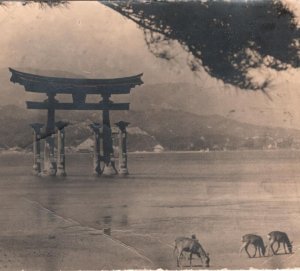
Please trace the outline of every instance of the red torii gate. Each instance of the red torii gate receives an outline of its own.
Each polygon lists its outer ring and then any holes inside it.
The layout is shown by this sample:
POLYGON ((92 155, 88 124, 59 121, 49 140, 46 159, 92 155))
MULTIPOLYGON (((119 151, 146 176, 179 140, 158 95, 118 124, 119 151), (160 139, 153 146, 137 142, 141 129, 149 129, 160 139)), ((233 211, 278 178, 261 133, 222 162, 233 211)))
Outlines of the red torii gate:
MULTIPOLYGON (((45 138, 44 165, 43 174, 51 176, 58 174, 64 176, 65 172, 64 147, 64 127, 68 124, 60 122, 55 123, 55 110, 102 110, 102 125, 92 123, 91 127, 95 133, 94 162, 94 173, 100 175, 103 173, 109 175, 113 173, 113 167, 111 157, 113 149, 112 142, 112 136, 109 112, 111 110, 129 110, 129 103, 115 103, 110 99, 111 95, 118 94, 129 94, 131 89, 138 85, 144 84, 141 78, 143 74, 128 77, 109 79, 88 79, 66 78, 53 77, 43 76, 22 72, 9 68, 9 70, 12 74, 10 82, 22 84, 27 92, 44 93, 47 95, 47 99, 41 102, 27 101, 27 108, 32 109, 47 110, 47 121, 44 135, 41 132, 41 125, 33 124, 35 139, 34 150, 40 150, 39 141, 41 137, 45 138), (54 98, 58 94, 71 94, 73 99, 73 103, 63 103, 54 98), (86 96, 89 94, 100 94, 101 100, 97 103, 86 103, 86 96), (58 144, 60 148, 58 151, 58 161, 55 161, 54 154, 55 145, 53 136, 56 132, 56 127, 58 131, 58 144), (98 153, 100 144, 100 137, 102 137, 103 157, 98 153), (100 162, 101 158, 104 162, 104 170, 100 169, 100 162)), ((119 167, 119 173, 123 174, 127 174, 127 154, 123 153, 126 148, 126 143, 122 138, 126 138, 126 127, 129 123, 120 122, 116 125, 120 128, 120 145, 123 161, 118 162, 123 164, 123 170, 119 167)), ((38 175, 42 172, 37 162, 39 154, 35 152, 35 170, 38 175)))

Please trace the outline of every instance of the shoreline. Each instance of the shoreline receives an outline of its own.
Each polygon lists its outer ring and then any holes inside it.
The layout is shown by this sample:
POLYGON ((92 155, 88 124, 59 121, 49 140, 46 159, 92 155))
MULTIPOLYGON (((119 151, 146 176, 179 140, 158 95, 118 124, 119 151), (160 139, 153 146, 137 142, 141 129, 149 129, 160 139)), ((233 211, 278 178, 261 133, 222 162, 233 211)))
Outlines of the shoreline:
MULTIPOLYGON (((300 152, 300 149, 239 149, 237 150, 213 150, 185 151, 186 150, 180 151, 163 151, 159 152, 151 151, 136 151, 128 152, 129 155, 142 154, 196 154, 215 153, 234 153, 245 152, 243 153, 252 152, 250 153, 257 152, 289 152, 287 151, 296 152, 300 152)), ((0 155, 11 154, 28 154, 32 155, 34 153, 31 151, 23 150, 19 151, 13 150, 0 150, 0 155)), ((84 154, 83 155, 89 154, 93 155, 93 152, 79 152, 81 151, 75 152, 70 152, 66 151, 66 155, 84 154)))

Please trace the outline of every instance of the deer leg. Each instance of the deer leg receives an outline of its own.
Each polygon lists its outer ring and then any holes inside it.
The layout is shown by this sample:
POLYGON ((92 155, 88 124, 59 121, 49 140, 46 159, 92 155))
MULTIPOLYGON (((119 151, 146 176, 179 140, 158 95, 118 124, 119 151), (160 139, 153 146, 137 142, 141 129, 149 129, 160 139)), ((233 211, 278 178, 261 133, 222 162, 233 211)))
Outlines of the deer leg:
POLYGON ((203 265, 203 260, 202 256, 203 258, 202 254, 200 254, 198 255, 201 261, 202 267, 203 265))
POLYGON ((278 252, 275 253, 273 246, 274 245, 274 241, 271 241, 270 243, 270 247, 272 251, 273 255, 274 255, 278 252))
POLYGON ((268 245, 268 250, 270 250, 270 248, 271 248, 273 255, 277 254, 278 250, 279 250, 279 246, 277 241, 270 241, 270 243, 268 245), (274 249, 274 246, 276 242, 277 247, 275 251, 274 249))
POLYGON ((245 247, 246 247, 247 243, 243 243, 240 249, 240 256, 242 251, 245 247))
POLYGON ((183 251, 182 251, 179 258, 179 266, 182 267, 181 262, 182 257, 184 256, 183 251))
POLYGON ((248 251, 248 249, 249 243, 247 243, 245 247, 245 250, 248 255, 249 258, 251 258, 251 256, 248 251))
POLYGON ((266 252, 266 249, 264 245, 263 245, 260 247, 261 257, 264 257, 266 252))
POLYGON ((175 250, 178 254, 177 246, 174 247, 173 255, 175 255, 175 250))
POLYGON ((189 252, 185 252, 184 254, 183 252, 183 256, 185 261, 189 261, 190 257, 191 256, 187 253, 189 252))
POLYGON ((265 255, 270 256, 270 244, 266 244, 268 245, 265 245, 265 252, 266 250, 265 255))
POLYGON ((256 257, 257 249, 257 245, 256 247, 254 244, 255 250, 253 257, 256 257))
POLYGON ((287 243, 284 243, 285 246, 284 247, 287 255, 289 252, 289 248, 287 243))
POLYGON ((273 247, 274 243, 273 242, 270 246, 273 254, 274 256, 276 254, 273 247))
POLYGON ((177 267, 180 267, 180 258, 182 254, 182 251, 179 252, 178 250, 177 261, 177 267))
POLYGON ((277 241, 278 246, 275 252, 277 254, 280 248, 280 242, 277 241))
POLYGON ((286 243, 284 241, 283 243, 285 254, 287 254, 286 247, 286 243))

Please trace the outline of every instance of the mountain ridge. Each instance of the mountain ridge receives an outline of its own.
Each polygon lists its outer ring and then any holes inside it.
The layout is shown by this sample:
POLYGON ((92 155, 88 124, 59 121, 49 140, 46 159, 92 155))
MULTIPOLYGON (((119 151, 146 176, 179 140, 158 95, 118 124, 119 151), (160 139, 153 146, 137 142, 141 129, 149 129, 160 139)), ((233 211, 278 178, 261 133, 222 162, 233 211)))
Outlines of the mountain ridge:
MULTIPOLYGON (((300 130, 294 129, 267 127, 238 122, 222 116, 216 115, 201 116, 182 111, 166 109, 157 109, 150 111, 139 111, 111 112, 111 123, 123 120, 130 122, 131 132, 129 132, 128 145, 130 151, 152 151, 156 145, 160 145, 166 150, 176 151, 223 150, 256 149, 300 148, 300 130)), ((14 147, 27 148, 31 148, 32 142, 32 132, 29 124, 33 122, 38 122, 45 123, 46 119, 46 112, 40 112, 24 109, 14 105, 8 105, 0 107, 0 123, 3 131, 0 136, 1 147, 6 149, 14 147)), ((58 120, 66 120, 72 123, 66 130, 66 146, 75 147, 93 136, 88 124, 94 122, 99 122, 101 119, 101 112, 60 112, 56 114, 58 120)))
MULTIPOLYGON (((110 98, 115 102, 130 102, 130 109, 137 111, 150 111, 154 109, 160 109, 177 110, 191 113, 199 115, 210 115, 217 114, 231 119, 256 125, 266 125, 276 127, 294 128, 299 126, 295 114, 290 113, 288 108, 272 111, 272 105, 267 106, 267 101, 262 107, 262 101, 265 97, 257 97, 256 107, 249 107, 246 102, 248 97, 244 92, 236 93, 229 90, 208 89, 202 86, 197 85, 192 82, 186 81, 184 82, 156 83, 146 83, 131 90, 130 95, 114 95, 110 98), (236 103, 231 102, 236 100, 236 103)), ((10 74, 7 68, 0 68, 0 82, 2 83, 0 94, 0 105, 13 104, 25 108, 25 100, 38 101, 46 99, 46 95, 27 92, 20 84, 14 84, 10 82, 10 74)), ((18 68, 23 71, 50 76, 84 78, 95 78, 82 73, 68 72, 61 70, 49 70, 26 68, 18 68)), ((70 95, 57 95, 58 100, 67 102, 71 100, 70 95)), ((94 101, 97 95, 87 95, 87 102, 94 101)), ((96 98, 98 101, 102 98, 96 98)))

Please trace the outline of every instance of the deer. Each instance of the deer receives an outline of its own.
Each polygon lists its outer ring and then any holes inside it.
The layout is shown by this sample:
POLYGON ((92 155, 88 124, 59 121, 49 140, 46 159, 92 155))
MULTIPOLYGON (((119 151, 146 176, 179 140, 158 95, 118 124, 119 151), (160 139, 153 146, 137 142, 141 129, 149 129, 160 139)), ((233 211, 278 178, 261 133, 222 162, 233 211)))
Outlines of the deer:
POLYGON ((268 253, 271 247, 271 249, 273 253, 273 255, 276 255, 280 247, 280 244, 283 243, 285 254, 290 253, 292 253, 292 243, 289 239, 287 234, 285 232, 277 231, 271 231, 267 236, 269 240, 269 248, 268 253), (273 247, 275 242, 277 242, 278 246, 276 250, 276 252, 273 247), (286 246, 288 250, 288 252, 287 253, 286 246))
POLYGON ((252 234, 247 234, 243 236, 241 240, 243 244, 242 245, 240 249, 240 254, 244 248, 246 252, 247 253, 249 258, 252 258, 248 251, 248 247, 250 244, 254 246, 255 248, 255 252, 253 256, 254 257, 256 257, 257 249, 260 257, 265 255, 266 250, 266 246, 264 244, 262 237, 258 235, 252 234))
POLYGON ((187 252, 190 253, 189 259, 190 261, 190 268, 192 265, 192 258, 193 254, 197 255, 201 260, 203 266, 203 262, 205 263, 205 267, 209 267, 210 260, 209 255, 209 253, 206 253, 202 246, 197 239, 193 238, 185 237, 177 237, 175 241, 174 254, 176 250, 177 252, 177 267, 180 267, 180 259, 183 254, 183 252, 187 252))

